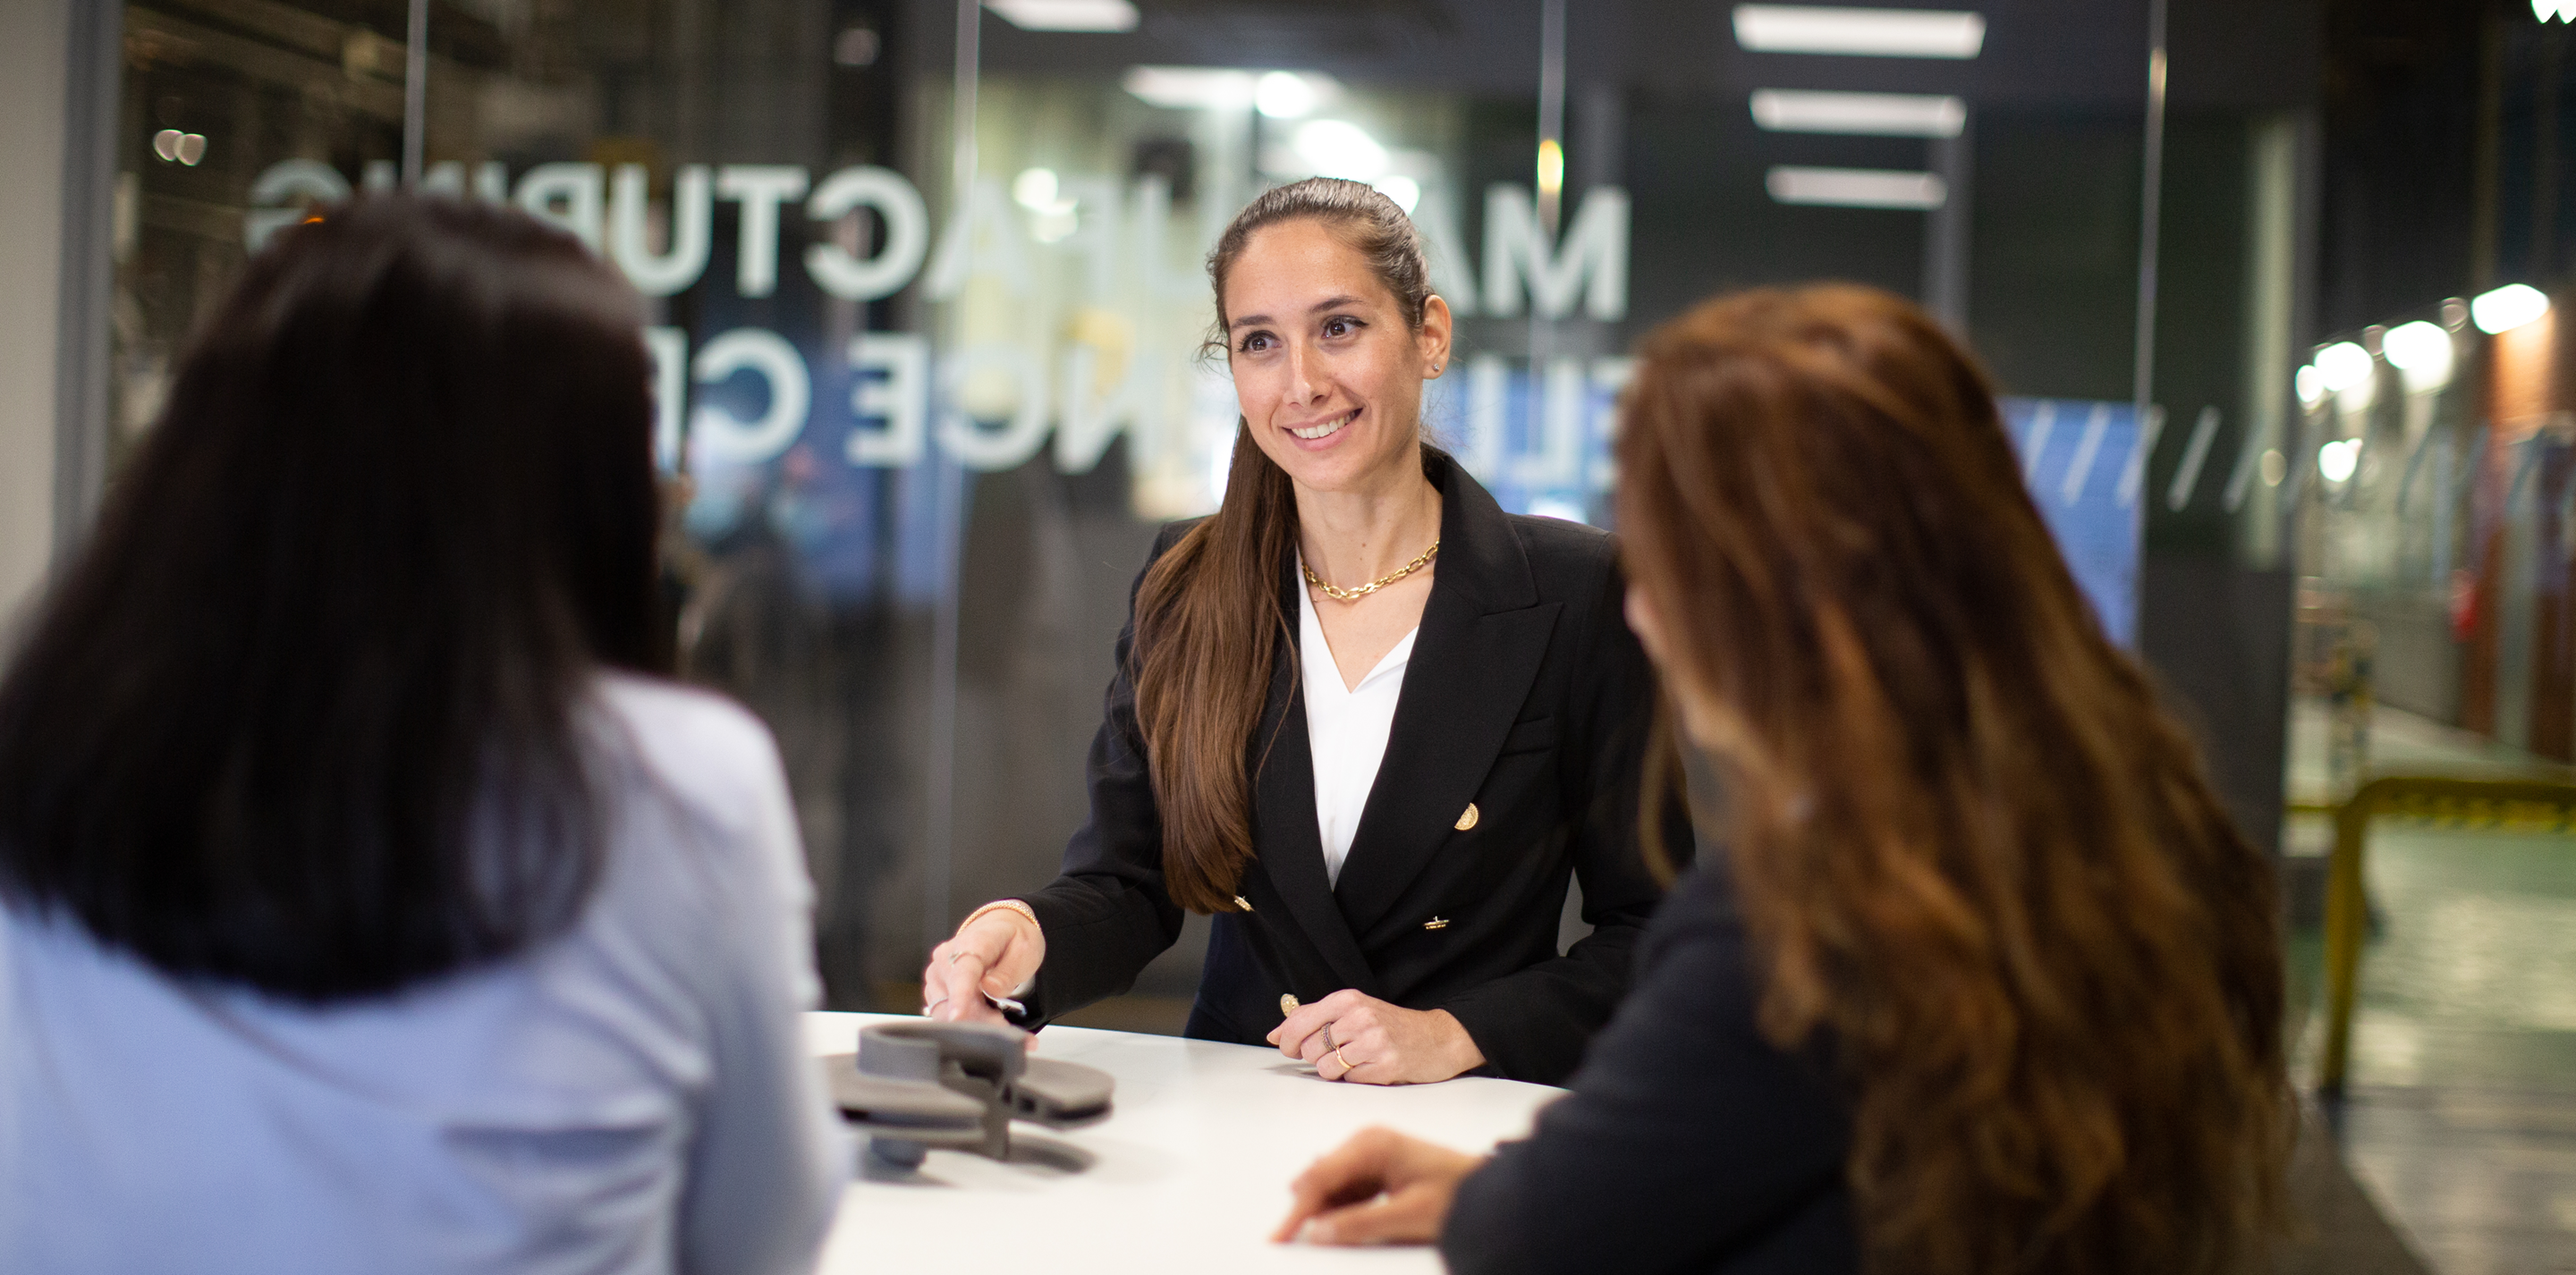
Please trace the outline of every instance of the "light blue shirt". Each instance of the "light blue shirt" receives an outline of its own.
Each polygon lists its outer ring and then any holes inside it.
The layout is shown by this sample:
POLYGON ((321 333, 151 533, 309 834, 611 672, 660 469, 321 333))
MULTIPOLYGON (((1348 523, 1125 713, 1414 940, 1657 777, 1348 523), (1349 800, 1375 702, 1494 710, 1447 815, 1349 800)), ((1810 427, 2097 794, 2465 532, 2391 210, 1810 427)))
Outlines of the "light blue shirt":
POLYGON ((290 1272, 763 1273, 810 1269, 849 1167, 850 1147, 800 1039, 800 1012, 816 1002, 810 943, 811 890, 775 745, 761 724, 727 700, 638 677, 604 678, 591 722, 612 727, 610 829, 603 879, 573 930, 517 957, 379 1000, 313 1010, 239 988, 183 983, 95 942, 73 921, 0 910, 0 1272, 285 1275, 290 1272))

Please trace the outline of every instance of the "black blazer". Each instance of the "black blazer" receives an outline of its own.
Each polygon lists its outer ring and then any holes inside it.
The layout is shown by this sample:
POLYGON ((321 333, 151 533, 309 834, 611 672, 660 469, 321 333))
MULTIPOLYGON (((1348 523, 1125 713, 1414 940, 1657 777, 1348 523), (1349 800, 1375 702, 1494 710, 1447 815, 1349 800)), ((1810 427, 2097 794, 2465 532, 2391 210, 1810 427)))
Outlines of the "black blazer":
MULTIPOLYGON (((1638 775, 1652 712, 1652 675, 1623 617, 1624 585, 1608 533, 1565 521, 1509 515, 1447 454, 1425 448, 1425 472, 1444 495, 1440 555, 1380 767, 1336 888, 1324 870, 1296 645, 1280 642, 1267 707, 1251 747, 1255 856, 1236 890, 1249 910, 1218 914, 1188 1036, 1256 1045, 1280 1022, 1282 992, 1310 1003, 1346 987, 1413 1009, 1447 1008, 1476 1041, 1494 1075, 1555 1084, 1570 1074, 1626 989, 1631 957, 1660 893, 1637 850, 1638 775), (1592 934, 1560 956, 1557 935, 1569 879, 1579 875, 1592 934), (1471 829, 1456 828, 1472 801, 1480 815, 1471 829)), ((1089 759, 1090 821, 1069 841, 1060 878, 1027 899, 1044 930, 1048 949, 1021 1022, 1035 1025, 1128 988, 1145 964, 1176 941, 1183 915, 1164 888, 1160 821, 1137 727, 1129 669, 1132 618, 1089 759)), ((1280 563, 1280 604, 1297 615, 1294 563, 1280 563)), ((1666 843, 1688 848, 1688 824, 1676 801, 1666 843)), ((1187 527, 1168 527, 1154 546, 1158 557, 1187 527)))
POLYGON ((1728 1275, 1846 1275, 1859 1269, 1858 1239, 1844 1171, 1850 1143, 1848 1106, 1820 1049, 1811 1056, 1780 1051, 1759 1035, 1743 927, 1724 879, 1712 861, 1683 877, 1657 918, 1641 952, 1638 984, 1570 1082, 1571 1094, 1542 1111, 1530 1139, 1505 1145, 1457 1191, 1439 1243, 1453 1275, 1574 1275, 1579 1272, 1724 1272, 1728 1275))

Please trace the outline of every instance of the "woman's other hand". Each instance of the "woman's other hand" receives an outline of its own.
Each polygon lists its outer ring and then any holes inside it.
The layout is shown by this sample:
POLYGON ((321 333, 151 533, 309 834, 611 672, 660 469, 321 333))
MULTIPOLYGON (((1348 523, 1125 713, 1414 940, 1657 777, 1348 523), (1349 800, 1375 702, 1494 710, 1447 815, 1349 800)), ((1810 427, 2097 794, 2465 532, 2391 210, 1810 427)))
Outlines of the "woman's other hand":
POLYGON ((1377 1127, 1364 1130, 1316 1162, 1291 1183, 1292 1210, 1272 1237, 1274 1242, 1297 1240, 1318 1244, 1343 1245, 1426 1243, 1437 1240, 1459 1182, 1483 1164, 1481 1159, 1377 1127))
POLYGON ((923 975, 924 1016, 940 1021, 1007 1024, 1007 1019, 986 997, 1010 997, 1033 977, 1044 960, 1045 942, 1042 929, 1015 909, 997 906, 970 918, 951 939, 934 948, 923 975))
POLYGON ((1449 1079, 1482 1065, 1486 1059, 1464 1027, 1446 1010, 1417 1011, 1403 1008, 1347 988, 1294 1011, 1265 1038, 1288 1056, 1314 1063, 1323 1079, 1373 1084, 1429 1083, 1449 1079))

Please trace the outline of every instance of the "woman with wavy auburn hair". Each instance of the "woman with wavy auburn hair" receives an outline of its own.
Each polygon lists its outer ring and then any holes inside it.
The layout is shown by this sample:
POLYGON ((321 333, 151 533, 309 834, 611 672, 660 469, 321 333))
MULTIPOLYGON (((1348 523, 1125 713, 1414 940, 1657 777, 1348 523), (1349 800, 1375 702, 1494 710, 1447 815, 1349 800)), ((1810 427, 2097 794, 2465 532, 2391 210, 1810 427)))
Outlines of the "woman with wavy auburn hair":
POLYGON ((1624 407, 1618 503, 1631 616, 1718 799, 1700 811, 1715 852, 1677 885, 1640 955, 1639 985, 1531 1137, 1482 1160, 1374 1130, 1299 1178, 1283 1236, 1338 1243, 1439 1239, 1453 1270, 2220 1272, 2250 1252, 2277 1218, 2292 1111, 2278 1026, 2284 997, 2269 865, 2230 825, 2187 740, 2085 604, 2026 491, 1983 373, 1921 310, 1874 289, 1825 286, 1750 292, 1705 304, 1649 337, 1624 407))

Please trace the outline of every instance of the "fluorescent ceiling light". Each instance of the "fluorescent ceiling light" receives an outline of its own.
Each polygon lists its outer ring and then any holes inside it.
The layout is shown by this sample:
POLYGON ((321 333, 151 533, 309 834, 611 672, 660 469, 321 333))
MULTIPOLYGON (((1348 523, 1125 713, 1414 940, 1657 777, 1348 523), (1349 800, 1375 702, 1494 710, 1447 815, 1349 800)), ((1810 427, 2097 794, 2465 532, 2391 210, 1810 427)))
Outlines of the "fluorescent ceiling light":
POLYGON ((1150 105, 1171 109, 1242 109, 1256 106, 1264 115, 1284 119, 1302 118, 1344 94, 1343 85, 1332 76, 1312 71, 1261 71, 1232 68, 1140 65, 1128 67, 1120 82, 1127 92, 1150 105))
POLYGON ((2316 366, 2310 364, 2298 368, 2294 380, 2297 396, 2303 404, 2312 406, 2326 397, 2329 392, 2325 384, 2323 375, 2316 366))
POLYGON ((2389 329, 2382 337, 2382 351, 2385 358, 2399 370, 2409 392, 2416 392, 2441 386, 2448 382, 2454 365, 2454 349, 2451 334, 2433 323, 2417 320, 2389 329))
POLYGON ((2330 345, 2318 351, 2314 363, 2321 374, 2326 388, 2331 392, 2340 393, 2368 383, 2374 375, 2374 361, 2365 349, 2357 343, 2346 341, 2330 345))
POLYGON ((2330 441, 2320 447, 2318 457, 2319 470, 2322 476, 2331 482, 2342 482, 2351 478, 2357 469, 2363 444, 2359 439, 2330 441))
POLYGON ((1772 197, 1783 204, 1927 210, 1938 208, 1946 202, 1946 185, 1939 176, 1924 172, 1839 168, 1779 166, 1770 169, 1765 183, 1772 197))
POLYGON ((1961 11, 1856 8, 1835 6, 1743 4, 1732 10, 1737 43, 1748 51, 1964 59, 1980 54, 1986 24, 1980 13, 1961 11))
POLYGON ((1255 87, 1254 102, 1264 116, 1282 119, 1294 119, 1306 117, 1325 101, 1338 95, 1340 84, 1327 75, 1284 71, 1273 71, 1260 76, 1255 87))
POLYGON ((1774 131, 1899 136, 1954 137, 1961 133, 1967 116, 1963 100, 1955 96, 1761 89, 1751 94, 1751 112, 1759 127, 1774 131))
POLYGON ((1248 71, 1217 68, 1139 65, 1128 68, 1122 79, 1122 87, 1132 95, 1154 106, 1175 109, 1240 109, 1253 104, 1257 74, 1248 71))
POLYGON ((1132 0, 985 0, 985 5, 1016 26, 1027 30, 1057 32, 1123 32, 1135 29, 1139 23, 1139 14, 1132 0))
POLYGON ((1318 175, 1371 182, 1387 174, 1389 157, 1386 149, 1363 129, 1346 121, 1326 119, 1307 122, 1296 130, 1292 145, 1297 155, 1318 175))
POLYGON ((2549 311, 2550 303, 2546 295, 2529 285, 2516 283, 2492 290, 2475 298, 2470 305, 2473 322, 2481 331, 2493 335, 2518 327, 2537 319, 2549 311))

